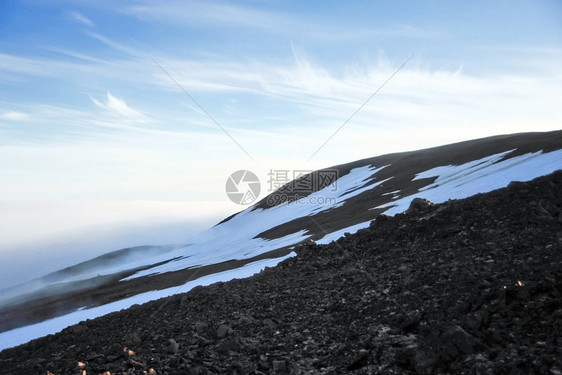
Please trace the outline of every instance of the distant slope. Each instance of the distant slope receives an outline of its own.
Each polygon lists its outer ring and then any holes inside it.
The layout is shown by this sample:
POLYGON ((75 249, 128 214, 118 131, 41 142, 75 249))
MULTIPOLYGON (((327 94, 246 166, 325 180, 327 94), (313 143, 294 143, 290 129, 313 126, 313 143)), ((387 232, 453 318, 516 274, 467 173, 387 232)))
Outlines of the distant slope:
POLYGON ((168 245, 166 246, 142 246, 126 248, 111 252, 49 274, 17 286, 0 290, 0 307, 11 306, 31 300, 42 298, 78 290, 92 288, 111 280, 116 272, 129 269, 133 270, 144 267, 135 264, 139 258, 145 258, 160 255, 186 245, 168 245))
MULTIPOLYGON (((318 180, 308 192, 300 189, 305 176, 268 196, 253 206, 225 220, 203 233, 196 243, 151 256, 140 256, 131 262, 113 265, 112 270, 105 269, 101 279, 97 274, 78 281, 87 288, 66 292, 55 284, 46 287, 49 292, 40 298, 0 309, 0 332, 22 327, 19 331, 0 333, 0 343, 3 337, 17 337, 20 343, 43 334, 55 332, 64 326, 80 320, 183 291, 204 282, 203 277, 226 281, 234 277, 248 277, 248 269, 257 270, 266 265, 271 266, 292 255, 292 247, 313 240, 324 244, 337 239, 347 232, 354 232, 369 225, 372 220, 382 213, 394 215, 406 209, 413 198, 421 196, 436 202, 444 202, 450 198, 458 199, 504 187, 512 181, 527 181, 562 168, 562 131, 545 133, 527 133, 492 137, 422 150, 379 156, 329 168, 337 173, 338 179, 333 185, 318 180), (53 321, 39 322, 58 316, 62 317, 56 325, 53 321)), ((78 275, 87 274, 83 268, 78 275)))
MULTIPOLYGON (((366 165, 385 167, 370 180, 365 183, 364 187, 373 186, 362 194, 347 200, 345 204, 333 211, 316 214, 312 220, 307 217, 298 218, 294 221, 281 224, 259 235, 268 238, 273 238, 291 233, 303 228, 314 234, 315 239, 350 226, 361 224, 365 225, 380 213, 393 214, 405 209, 411 200, 423 192, 424 197, 433 194, 427 190, 432 190, 437 193, 432 197, 436 201, 443 201, 450 198, 463 198, 479 192, 485 192, 506 186, 512 180, 529 180, 562 168, 562 131, 541 133, 524 133, 491 137, 447 145, 423 150, 390 154, 362 160, 330 168, 338 170, 341 176, 366 165), (466 180, 449 179, 444 186, 430 186, 443 171, 436 170, 436 167, 458 166, 458 178, 465 171, 472 174, 473 179, 470 191, 464 189, 466 180), (488 164, 482 165, 470 165, 477 160, 488 164), (456 197, 449 194, 458 185, 456 197), (499 167, 504 171, 500 176, 494 168, 499 167), (489 159, 492 155, 503 154, 502 157, 489 159)), ((282 192, 273 192, 279 194, 307 196, 293 190, 297 182, 285 187, 282 192)), ((265 197, 255 207, 265 209, 271 205, 267 203, 282 200, 278 198, 265 197)))

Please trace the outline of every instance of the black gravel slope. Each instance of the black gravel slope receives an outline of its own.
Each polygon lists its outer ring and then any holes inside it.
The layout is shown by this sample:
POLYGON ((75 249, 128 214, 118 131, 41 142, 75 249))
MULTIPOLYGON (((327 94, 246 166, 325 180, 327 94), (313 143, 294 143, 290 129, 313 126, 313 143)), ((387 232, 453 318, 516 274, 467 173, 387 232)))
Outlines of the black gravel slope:
POLYGON ((251 278, 197 288, 188 293, 152 302, 71 327, 60 333, 0 353, 0 374, 96 374, 100 373, 169 374, 273 373, 310 374, 414 374, 451 373, 470 374, 562 374, 562 171, 527 183, 513 183, 505 189, 439 205, 419 205, 411 212, 393 217, 379 216, 369 228, 325 246, 308 245, 297 248, 298 256, 251 278))

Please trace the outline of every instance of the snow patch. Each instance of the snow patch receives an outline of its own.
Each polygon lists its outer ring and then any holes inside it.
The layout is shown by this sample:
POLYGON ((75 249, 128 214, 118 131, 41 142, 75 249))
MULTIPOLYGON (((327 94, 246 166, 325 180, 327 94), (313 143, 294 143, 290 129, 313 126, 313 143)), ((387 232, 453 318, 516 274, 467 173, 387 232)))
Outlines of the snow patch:
POLYGON ((412 200, 417 197, 428 199, 434 203, 441 203, 451 199, 463 199, 479 193, 484 193, 505 187, 512 181, 528 181, 551 173, 562 168, 562 150, 558 150, 547 153, 540 151, 526 154, 502 160, 505 156, 514 150, 510 150, 456 166, 452 165, 440 166, 417 174, 414 179, 437 177, 434 182, 422 188, 418 193, 378 206, 372 209, 389 208, 383 213, 393 215, 406 211, 412 200))
POLYGON ((362 229, 366 228, 370 226, 371 220, 364 222, 344 228, 333 232, 328 234, 319 240, 315 241, 318 244, 327 244, 332 242, 344 236, 345 233, 353 234, 362 229))

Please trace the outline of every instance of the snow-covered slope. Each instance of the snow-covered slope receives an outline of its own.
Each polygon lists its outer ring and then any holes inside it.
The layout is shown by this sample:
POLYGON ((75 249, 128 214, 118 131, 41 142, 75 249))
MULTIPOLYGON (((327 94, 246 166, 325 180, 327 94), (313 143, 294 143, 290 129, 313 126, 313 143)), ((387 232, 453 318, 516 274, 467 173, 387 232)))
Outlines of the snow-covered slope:
POLYGON ((112 262, 104 267, 78 267, 71 272, 61 273, 44 287, 27 296, 26 305, 0 306, 0 350, 62 329, 81 320, 95 317, 168 295, 185 292, 195 286, 250 276, 267 266, 273 266, 295 253, 291 249, 300 243, 313 240, 320 243, 326 243, 365 227, 380 213, 392 215, 405 211, 414 197, 422 197, 438 203, 451 199, 458 199, 507 186, 512 181, 526 181, 562 168, 562 131, 546 133, 530 133, 488 138, 419 151, 380 156, 330 168, 338 172, 338 179, 327 186, 316 186, 314 190, 306 193, 298 192, 290 185, 202 233, 199 239, 190 245, 156 251, 121 262, 112 262), (294 200, 270 199, 277 194, 289 194, 294 200), (93 279, 99 281, 90 286, 93 279))

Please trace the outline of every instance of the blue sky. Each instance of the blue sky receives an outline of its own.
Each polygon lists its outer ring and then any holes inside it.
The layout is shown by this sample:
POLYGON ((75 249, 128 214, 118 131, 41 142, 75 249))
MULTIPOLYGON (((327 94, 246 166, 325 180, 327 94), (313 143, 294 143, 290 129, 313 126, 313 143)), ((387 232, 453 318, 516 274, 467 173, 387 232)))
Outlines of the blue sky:
MULTIPOLYGON (((68 234, 73 238, 95 226, 100 237, 116 224, 132 226, 180 222, 197 229, 241 208, 228 201, 223 188, 228 175, 238 169, 250 169, 259 176, 265 189, 269 169, 315 169, 391 152, 421 148, 495 134, 559 129, 562 111, 562 4, 558 1, 345 1, 166 1, 10 0, 0 3, 0 221, 8 233, 0 244, 0 254, 15 254, 15 249, 37 249, 36 241, 58 243, 68 234), (356 116, 310 160, 306 161, 362 103, 411 56, 410 60, 356 116), (153 61, 152 57, 239 143, 245 153, 211 121, 153 61)), ((182 231, 154 231, 153 237, 138 236, 130 229, 120 241, 94 242, 90 250, 66 259, 71 263, 104 247, 148 241, 165 243, 182 240, 182 231)))

